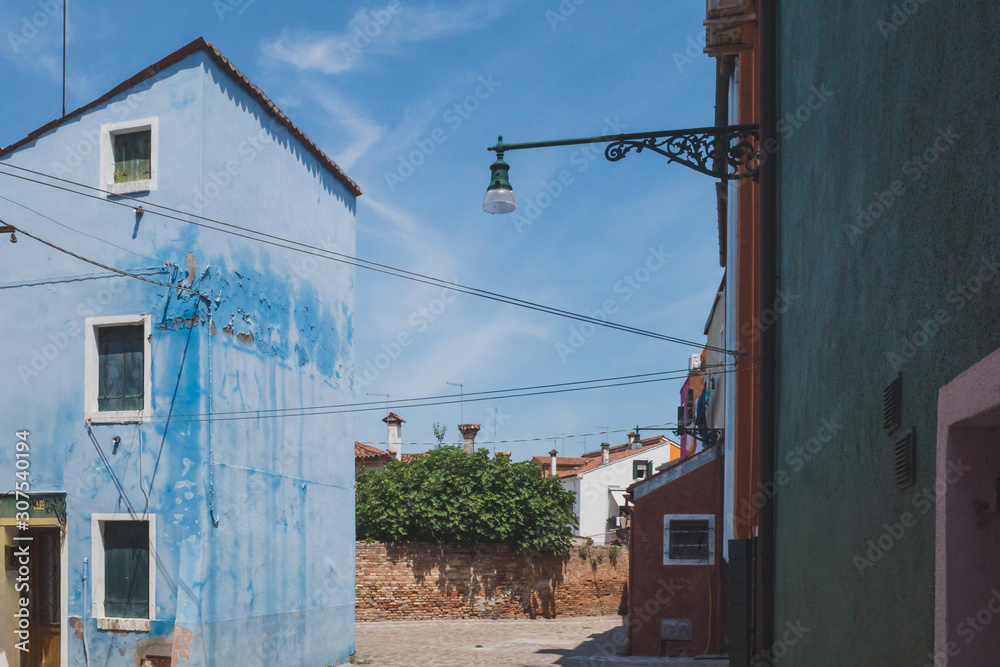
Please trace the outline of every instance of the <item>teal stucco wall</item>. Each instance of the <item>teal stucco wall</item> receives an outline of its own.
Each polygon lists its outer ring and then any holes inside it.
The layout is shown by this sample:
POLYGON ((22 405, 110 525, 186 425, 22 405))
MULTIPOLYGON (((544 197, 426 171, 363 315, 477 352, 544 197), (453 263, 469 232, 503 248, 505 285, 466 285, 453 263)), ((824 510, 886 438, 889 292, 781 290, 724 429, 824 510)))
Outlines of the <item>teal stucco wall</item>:
POLYGON ((1000 142, 995 120, 1000 101, 1000 17, 991 3, 951 3, 940 0, 900 0, 896 2, 779 2, 778 97, 779 136, 778 285, 791 305, 778 320, 777 471, 780 484, 776 498, 776 653, 781 665, 926 665, 933 650, 935 533, 933 499, 938 388, 1000 346, 1000 231, 997 159, 1000 142), (902 371, 902 431, 913 428, 916 436, 916 483, 899 490, 893 480, 893 440, 882 430, 882 390, 902 371))

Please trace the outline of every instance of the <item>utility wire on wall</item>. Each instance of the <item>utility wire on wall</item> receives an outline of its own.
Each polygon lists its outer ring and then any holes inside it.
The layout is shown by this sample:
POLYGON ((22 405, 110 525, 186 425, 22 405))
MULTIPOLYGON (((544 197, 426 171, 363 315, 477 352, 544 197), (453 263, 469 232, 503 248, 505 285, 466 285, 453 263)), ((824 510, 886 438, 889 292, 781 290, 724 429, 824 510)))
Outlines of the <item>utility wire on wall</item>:
MULTIPOLYGON (((507 398, 553 394, 681 379, 688 377, 687 371, 678 370, 601 379, 571 382, 503 390, 475 392, 469 395, 478 397, 470 399, 474 402, 507 398), (634 378, 648 378, 652 376, 667 375, 671 373, 680 373, 680 375, 639 380, 634 378), (571 386, 585 384, 590 386, 571 386), (626 379, 630 381, 617 382, 626 379)), ((188 422, 192 421, 253 419, 361 412, 382 409, 363 402, 328 406, 308 407, 171 416, 167 421, 188 422), (177 419, 177 417, 190 417, 187 419, 177 419)), ((16 231, 53 249, 113 273, 163 287, 188 291, 209 300, 209 296, 190 287, 156 281, 109 266, 60 247, 22 229, 11 225, 16 231)), ((405 399, 400 407, 411 408, 465 402, 464 391, 458 401, 436 399, 453 399, 454 395, 443 395, 410 399, 405 399)), ((736 372, 740 370, 727 363, 709 366, 713 368, 723 367, 722 373, 736 372)))
MULTIPOLYGON (((417 282, 448 289, 478 297, 629 333, 735 356, 750 356, 743 353, 616 323, 585 315, 437 278, 326 249, 248 228, 123 195, 115 195, 115 199, 89 194, 51 183, 0 170, 2 175, 38 184, 99 201, 135 209, 131 202, 141 204, 146 212, 158 216, 282 248, 417 282), (210 225, 183 218, 178 215, 194 218, 213 224, 210 225)), ((11 168, 107 195, 115 194, 100 188, 53 176, 34 170, 3 162, 0 166, 11 168)))

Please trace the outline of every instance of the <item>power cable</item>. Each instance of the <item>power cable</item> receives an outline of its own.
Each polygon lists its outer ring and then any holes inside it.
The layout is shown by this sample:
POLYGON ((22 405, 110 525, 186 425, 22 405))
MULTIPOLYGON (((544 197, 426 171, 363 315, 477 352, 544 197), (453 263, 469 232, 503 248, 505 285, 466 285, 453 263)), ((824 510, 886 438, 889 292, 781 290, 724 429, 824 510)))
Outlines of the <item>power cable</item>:
MULTIPOLYGON (((168 422, 185 423, 211 421, 233 421, 255 419, 267 419, 367 412, 382 410, 381 406, 361 407, 349 405, 337 408, 317 410, 308 408, 297 408, 298 412, 289 412, 278 414, 261 414, 255 411, 233 414, 226 416, 206 415, 193 415, 187 419, 177 419, 173 417, 162 419, 152 418, 151 422, 164 423, 168 422)), ((689 376, 685 374, 677 376, 657 378, 579 387, 575 387, 487 396, 465 400, 475 402, 533 396, 550 395, 596 389, 602 389, 683 379, 689 376)), ((415 401, 425 401, 402 405, 396 404, 397 409, 404 409, 455 404, 459 400, 449 400, 411 399, 415 401)), ((735 370, 726 372, 738 372, 735 370)))
POLYGON ((210 299, 210 297, 192 288, 178 284, 174 285, 157 281, 106 265, 82 256, 73 252, 60 247, 28 232, 23 229, 0 220, 0 223, 7 224, 21 234, 53 249, 73 257, 79 260, 111 272, 155 285, 174 289, 187 291, 202 297, 206 299, 210 299))
MULTIPOLYGON (((347 404, 325 407, 334 409, 321 409, 306 407, 268 410, 246 411, 215 414, 247 415, 241 416, 217 417, 213 415, 183 415, 195 417, 205 417, 198 419, 175 419, 171 417, 168 421, 186 422, 199 421, 224 421, 229 420, 271 418, 290 416, 301 416, 363 412, 382 408, 360 407, 369 403, 347 404), (295 414, 262 414, 262 412, 289 413, 295 414)), ((561 393, 591 389, 606 388, 680 379, 687 377, 687 373, 677 376, 589 386, 518 393, 511 393, 530 388, 476 392, 471 395, 490 394, 479 398, 469 399, 474 402, 499 398, 510 398, 561 393), (508 393, 503 396, 493 395, 499 393, 508 393)), ((51 248, 85 262, 120 275, 163 287, 189 291, 206 299, 210 297, 192 288, 153 280, 111 267, 79 255, 49 242, 19 228, 11 225, 18 232, 51 248)), ((455 400, 443 401, 434 401, 429 399, 448 398, 454 395, 446 395, 415 399, 409 399, 399 402, 399 407, 406 408, 453 404, 455 400), (430 401, 420 403, 414 401, 430 401)), ((548 385, 539 385, 529 389, 536 389, 603 382, 608 382, 612 379, 598 379, 548 385)), ((663 372, 630 376, 621 376, 615 379, 645 377, 682 371, 663 372)), ((734 367, 731 371, 721 371, 725 373, 737 371, 734 367)))
MULTIPOLYGON (((611 382, 665 375, 670 375, 687 372, 682 369, 640 374, 636 374, 604 378, 529 386, 495 390, 472 392, 463 396, 486 396, 514 392, 537 390, 603 382, 611 382)), ((276 413, 292 411, 317 410, 377 405, 382 406, 385 401, 362 401, 349 403, 290 408, 231 411, 213 411, 213 415, 276 413)), ((396 400, 391 405, 396 406, 415 401, 455 398, 457 395, 461 400, 461 395, 452 394, 434 395, 396 400)), ((191 413, 173 415, 178 417, 203 416, 207 413, 191 413)), ((711 368, 728 367, 724 364, 710 366, 711 368)))
POLYGON ((102 238, 85 232, 60 222, 36 210, 2 195, 0 195, 0 199, 4 200, 19 207, 29 211, 59 226, 82 235, 93 239, 111 246, 123 251, 155 262, 157 259, 141 254, 102 238))
MULTIPOLYGON (((632 327, 481 289, 472 287, 341 253, 199 215, 123 195, 117 195, 103 189, 54 176, 8 163, 1 165, 83 188, 93 190, 138 204, 147 212, 169 219, 237 236, 269 245, 340 262, 353 266, 417 282, 450 289, 470 295, 591 324, 688 346, 735 356, 750 356, 743 353, 632 327), (147 206, 187 216, 246 233, 231 231, 145 208, 147 206)), ((131 203, 94 195, 0 170, 0 174, 104 202, 135 209, 131 203)))
MULTIPOLYGON (((549 441, 562 436, 546 436, 542 437, 487 441, 483 440, 477 440, 475 444, 510 444, 528 442, 549 441)), ((611 432, 620 433, 625 433, 634 431, 634 426, 633 428, 604 430, 593 433, 587 433, 569 434, 564 437, 572 438, 606 434, 611 432)), ((665 423, 640 426, 640 431, 651 429, 678 425, 680 422, 669 422, 665 423)), ((437 441, 431 442, 414 442, 406 441, 407 446, 432 445, 437 445, 437 441)), ((371 445, 386 445, 389 443, 382 441, 369 441, 367 440, 363 443, 371 445)))

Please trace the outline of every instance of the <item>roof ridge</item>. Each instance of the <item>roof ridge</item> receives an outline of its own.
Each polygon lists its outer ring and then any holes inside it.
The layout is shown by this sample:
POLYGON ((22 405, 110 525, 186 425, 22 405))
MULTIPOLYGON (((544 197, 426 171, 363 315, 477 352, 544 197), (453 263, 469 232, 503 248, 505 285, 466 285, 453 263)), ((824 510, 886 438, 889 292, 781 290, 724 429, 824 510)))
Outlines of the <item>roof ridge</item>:
POLYGON ((7 155, 64 124, 67 120, 77 117, 133 87, 199 51, 205 50, 216 64, 255 99, 267 112, 278 120, 335 178, 343 183, 351 194, 359 197, 362 193, 359 186, 271 101, 269 97, 213 45, 201 36, 141 71, 94 100, 40 127, 21 140, 0 149, 0 158, 7 155))

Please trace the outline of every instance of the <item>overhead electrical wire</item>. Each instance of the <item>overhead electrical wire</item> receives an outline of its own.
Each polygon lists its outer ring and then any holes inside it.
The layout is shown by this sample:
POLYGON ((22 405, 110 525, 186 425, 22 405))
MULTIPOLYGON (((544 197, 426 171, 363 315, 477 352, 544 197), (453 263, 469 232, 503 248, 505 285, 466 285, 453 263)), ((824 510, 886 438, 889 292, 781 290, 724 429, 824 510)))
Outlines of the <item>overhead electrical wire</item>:
POLYGON ((80 230, 60 222, 28 206, 4 196, 0 194, 0 199, 4 200, 19 207, 29 211, 57 225, 66 229, 101 242, 126 252, 151 261, 160 261, 155 258, 139 253, 92 234, 80 230))
MULTIPOLYGON (((350 414, 384 410, 383 406, 358 407, 353 404, 345 404, 337 407, 320 409, 310 408, 294 408, 282 413, 262 414, 257 411, 246 411, 246 413, 229 413, 219 417, 219 413, 211 414, 191 415, 186 418, 153 418, 150 422, 161 423, 184 423, 214 421, 232 421, 270 419, 337 414, 350 414)), ((465 400, 469 402, 487 401, 532 396, 548 395, 643 384, 683 379, 689 376, 685 373, 684 375, 583 386, 486 396, 465 400)), ((452 395, 450 400, 436 400, 432 397, 413 399, 407 404, 398 403, 393 406, 397 409, 409 409, 421 407, 431 407, 459 403, 460 399, 452 395)), ((735 368, 722 373, 740 372, 735 368)))
POLYGON ((421 283, 450 289, 470 295, 625 332, 701 349, 706 349, 734 356, 750 356, 745 353, 712 346, 685 339, 636 328, 478 288, 472 287, 326 249, 207 217, 124 195, 119 195, 99 188, 8 163, 0 163, 1 167, 8 167, 78 187, 99 192, 103 195, 114 195, 116 200, 75 190, 55 184, 4 171, 0 174, 96 200, 138 210, 141 205, 143 211, 158 216, 274 246, 421 283), (159 209, 213 223, 208 225, 152 209, 159 209))
MULTIPOLYGON (((675 370, 598 379, 541 385, 503 390, 474 392, 465 396, 472 396, 470 402, 564 393, 593 389, 598 389, 683 379, 687 377, 687 371, 675 370), (683 374, 670 377, 652 377, 681 372, 683 374), (623 383, 617 380, 630 380, 623 383)), ((223 412, 208 414, 173 415, 165 421, 178 422, 224 421, 289 417, 364 412, 383 409, 380 401, 372 401, 338 405, 223 412)), ((16 232, 84 262, 119 275, 159 286, 191 292, 206 299, 212 298, 199 291, 181 284, 174 284, 157 281, 109 266, 60 247, 14 225, 10 225, 16 232)), ((453 394, 398 400, 395 407, 402 409, 452 404, 466 399, 464 395, 456 401, 453 394)), ((705 368, 724 368, 720 374, 742 371, 731 364, 716 364, 705 368)), ((32 209, 24 207, 40 216, 52 220, 32 209)), ((2 197, 12 203, 20 205, 12 200, 2 197)), ((155 423, 163 420, 154 419, 155 423)))
MULTIPOLYGON (((464 395, 476 397, 469 399, 460 396, 458 401, 436 399, 454 399, 454 395, 441 395, 408 399, 395 402, 397 409, 446 405, 465 400, 472 402, 561 393, 683 379, 687 377, 687 371, 675 370, 598 379, 498 390, 475 392, 464 395), (683 373, 675 376, 638 380, 672 373, 683 373), (629 382, 615 382, 628 378, 629 382), (574 386, 587 384, 591 386, 574 386)), ((155 422, 168 421, 172 422, 221 421, 305 416, 362 412, 382 410, 381 400, 357 403, 323 406, 224 412, 208 414, 173 415, 167 420, 151 420, 155 422), (176 417, 189 417, 189 419, 180 419, 176 417)), ((47 246, 87 263, 120 275, 163 287, 188 291, 206 299, 212 299, 208 295, 185 285, 160 282, 121 270, 90 259, 46 241, 18 227, 10 225, 14 230, 47 246)), ((732 373, 741 370, 730 364, 716 364, 705 368, 726 368, 720 374, 732 373)))
MULTIPOLYGON (((497 444, 512 444, 528 442, 550 441, 563 438, 587 437, 597 435, 603 435, 611 433, 627 433, 635 431, 633 426, 633 428, 604 430, 597 432, 547 436, 543 437, 539 437, 489 441, 481 440, 476 440, 476 445, 497 444)), ((660 424, 653 424, 639 427, 639 431, 676 426, 680 422, 668 422, 660 424)), ((414 442, 406 441, 407 446, 437 445, 438 441, 430 442, 414 442)), ((363 444, 374 445, 388 445, 388 441, 375 441, 365 440, 363 444)))
MULTIPOLYGON (((530 386, 496 390, 472 392, 460 394, 443 394, 396 400, 391 403, 397 407, 410 402, 437 399, 447 399, 465 396, 486 396, 512 392, 529 391, 603 382, 613 382, 621 380, 630 380, 665 375, 688 373, 683 369, 628 375, 605 378, 530 386)), ((386 401, 362 401, 349 403, 278 409, 245 410, 237 411, 213 411, 212 415, 277 413, 306 410, 317 410, 348 407, 364 407, 376 405, 383 409, 386 401)), ((731 364, 709 365, 705 368, 734 368, 731 364)), ((203 416, 208 413, 191 413, 189 414, 176 414, 175 417, 203 416)))
POLYGON ((0 222, 9 226, 19 233, 53 249, 73 257, 79 260, 122 276, 131 278, 155 285, 190 292, 206 299, 210 299, 210 297, 199 291, 181 284, 171 284, 153 280, 139 275, 115 268, 85 257, 56 245, 38 237, 26 231, 22 228, 2 221, 1 219, 0 222))

